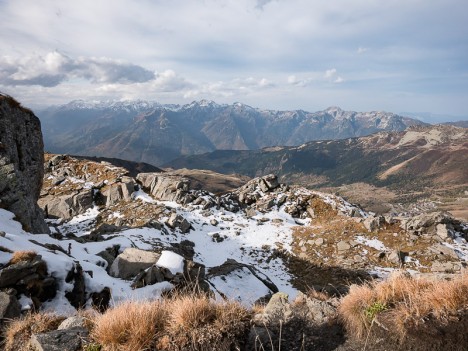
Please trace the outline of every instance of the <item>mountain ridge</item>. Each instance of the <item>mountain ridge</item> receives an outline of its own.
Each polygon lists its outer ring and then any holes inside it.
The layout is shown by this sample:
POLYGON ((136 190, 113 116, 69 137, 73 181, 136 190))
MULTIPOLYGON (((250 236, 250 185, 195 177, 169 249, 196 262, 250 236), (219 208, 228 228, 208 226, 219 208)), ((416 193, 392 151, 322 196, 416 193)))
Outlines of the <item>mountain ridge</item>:
POLYGON ((385 130, 401 131, 412 125, 423 125, 422 122, 391 113, 378 111, 366 112, 345 111, 334 106, 322 111, 310 112, 301 110, 281 111, 258 109, 241 103, 227 104, 218 104, 213 101, 203 100, 184 105, 165 105, 141 101, 106 102, 85 102, 81 100, 43 110, 38 113, 43 126, 46 149, 52 152, 107 157, 114 157, 153 164, 157 166, 183 155, 197 154, 217 150, 248 150, 280 145, 296 146, 311 140, 326 139, 338 139, 366 135, 385 130))

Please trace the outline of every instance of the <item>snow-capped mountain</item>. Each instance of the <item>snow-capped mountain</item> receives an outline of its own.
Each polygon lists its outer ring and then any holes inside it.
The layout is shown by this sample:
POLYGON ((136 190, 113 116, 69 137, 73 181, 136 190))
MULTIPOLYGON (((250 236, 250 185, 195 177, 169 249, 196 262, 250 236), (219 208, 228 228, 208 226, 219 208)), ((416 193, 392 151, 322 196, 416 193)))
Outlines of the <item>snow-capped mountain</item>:
POLYGON ((156 165, 160 165, 182 155, 198 154, 216 150, 249 150, 278 145, 296 146, 312 140, 337 139, 367 135, 380 131, 401 131, 408 127, 422 122, 387 112, 360 112, 344 111, 337 107, 332 107, 320 112, 263 110, 237 102, 231 105, 217 103, 213 101, 203 100, 184 105, 162 105, 156 102, 136 101, 127 101, 87 102, 79 100, 65 105, 51 107, 42 111, 37 111, 42 123, 46 149, 52 152, 113 157, 146 162, 156 165))

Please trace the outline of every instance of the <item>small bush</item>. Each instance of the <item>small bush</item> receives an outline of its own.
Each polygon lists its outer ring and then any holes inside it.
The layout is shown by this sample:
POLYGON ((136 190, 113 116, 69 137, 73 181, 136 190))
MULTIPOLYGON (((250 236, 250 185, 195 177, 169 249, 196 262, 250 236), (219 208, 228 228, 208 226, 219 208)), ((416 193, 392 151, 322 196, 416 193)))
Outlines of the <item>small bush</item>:
POLYGON ((11 321, 13 322, 8 323, 4 335, 5 338, 4 343, 4 351, 26 351, 30 350, 30 339, 32 334, 42 333, 55 330, 65 318, 51 313, 31 313, 21 318, 11 321))
POLYGON ((30 262, 35 258, 37 257, 37 253, 34 251, 15 251, 12 256, 9 262, 9 264, 14 264, 22 262, 30 262))
POLYGON ((380 315, 385 316, 385 323, 400 339, 404 338, 409 328, 416 329, 430 319, 444 325, 454 315, 468 312, 468 278, 467 274, 462 274, 450 281, 443 281, 420 279, 414 279, 408 275, 397 273, 392 275, 385 281, 372 283, 360 286, 352 285, 348 294, 342 299, 339 309, 339 313, 348 331, 358 338, 364 336, 368 331, 374 319, 379 318, 380 315))

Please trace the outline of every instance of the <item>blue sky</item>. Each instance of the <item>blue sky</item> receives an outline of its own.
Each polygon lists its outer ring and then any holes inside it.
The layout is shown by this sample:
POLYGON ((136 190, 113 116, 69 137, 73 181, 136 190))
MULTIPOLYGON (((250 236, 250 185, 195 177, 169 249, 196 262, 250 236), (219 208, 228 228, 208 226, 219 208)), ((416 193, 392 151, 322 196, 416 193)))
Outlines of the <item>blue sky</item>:
POLYGON ((98 0, 69 1, 65 0, 0 0, 0 91, 11 94, 30 106, 65 103, 74 99, 147 99, 167 103, 188 103, 194 100, 211 99, 221 103, 243 102, 260 108, 319 110, 334 105, 344 109, 361 111, 380 110, 395 112, 429 112, 433 114, 463 116, 468 120, 468 2, 464 0, 329 0, 325 1, 303 0, 98 0))

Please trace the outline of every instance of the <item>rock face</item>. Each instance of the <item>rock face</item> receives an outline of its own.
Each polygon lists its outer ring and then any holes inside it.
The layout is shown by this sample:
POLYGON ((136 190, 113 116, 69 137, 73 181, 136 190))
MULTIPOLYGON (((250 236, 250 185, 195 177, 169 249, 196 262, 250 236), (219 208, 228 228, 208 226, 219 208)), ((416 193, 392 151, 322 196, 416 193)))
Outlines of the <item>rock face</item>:
POLYGON ((40 121, 31 111, 21 107, 15 100, 0 94, 0 207, 13 212, 22 224, 25 230, 34 233, 50 233, 44 219, 43 214, 37 204, 42 184, 44 153, 40 121))

